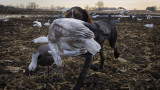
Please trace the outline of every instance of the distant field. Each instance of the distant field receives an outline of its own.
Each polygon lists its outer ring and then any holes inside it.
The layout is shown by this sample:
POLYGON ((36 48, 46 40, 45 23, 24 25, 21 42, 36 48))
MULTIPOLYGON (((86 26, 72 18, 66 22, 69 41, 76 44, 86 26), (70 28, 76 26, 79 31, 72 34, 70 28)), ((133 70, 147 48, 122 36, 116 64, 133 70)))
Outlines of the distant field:
POLYGON ((50 14, 57 13, 58 14, 62 12, 58 11, 46 10, 0 10, 0 14, 50 14))
MULTIPOLYGON (((0 14, 61 14, 61 11, 46 10, 0 10, 0 14)), ((153 12, 149 12, 145 10, 130 10, 131 14, 136 14, 134 15, 139 14, 147 14, 156 15, 160 15, 160 10, 155 11, 153 12)), ((88 12, 95 13, 108 13, 106 14, 110 13, 112 14, 116 13, 114 14, 119 14, 120 11, 90 11, 88 12)))
MULTIPOLYGON (((160 10, 152 12, 149 12, 145 10, 130 10, 131 15, 132 14, 136 14, 135 15, 138 13, 139 14, 147 14, 156 15, 160 15, 160 10)), ((90 11, 88 12, 97 13, 113 13, 117 14, 121 11, 90 11)))

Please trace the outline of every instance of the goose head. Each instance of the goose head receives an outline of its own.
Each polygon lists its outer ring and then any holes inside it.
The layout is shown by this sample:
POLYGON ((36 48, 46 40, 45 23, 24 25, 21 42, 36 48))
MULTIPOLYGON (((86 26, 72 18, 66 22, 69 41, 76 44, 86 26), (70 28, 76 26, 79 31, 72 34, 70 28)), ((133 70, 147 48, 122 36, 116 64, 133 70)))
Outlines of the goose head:
POLYGON ((29 75, 31 75, 34 70, 36 69, 37 65, 38 56, 41 55, 37 52, 36 52, 32 54, 32 59, 30 65, 28 67, 29 71, 29 75))

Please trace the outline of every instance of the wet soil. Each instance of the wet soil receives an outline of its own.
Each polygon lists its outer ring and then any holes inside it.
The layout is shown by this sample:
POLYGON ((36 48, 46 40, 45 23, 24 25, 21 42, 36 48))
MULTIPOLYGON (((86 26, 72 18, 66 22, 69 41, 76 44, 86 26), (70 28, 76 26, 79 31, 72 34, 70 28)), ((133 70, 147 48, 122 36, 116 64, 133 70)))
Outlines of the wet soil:
MULTIPOLYGON (((122 18, 121 22, 116 24, 116 27, 118 32, 117 45, 118 49, 121 54, 119 58, 117 59, 114 58, 113 51, 109 46, 108 41, 106 41, 104 46, 105 54, 104 52, 105 57, 104 70, 100 72, 95 70, 94 68, 99 66, 100 58, 98 54, 94 56, 94 60, 92 62, 91 68, 88 73, 83 86, 81 90, 108 90, 106 89, 113 90, 117 89, 126 90, 159 90, 160 88, 160 27, 160 18, 153 18, 150 20, 143 19, 140 21, 131 20, 128 18, 122 18), (145 27, 142 25, 150 23, 154 23, 154 28, 149 28, 145 27)), ((0 89, 9 90, 15 90, 30 89, 32 90, 37 89, 52 90, 50 89, 57 90, 69 90, 73 88, 76 82, 84 62, 84 58, 80 57, 74 57, 64 58, 63 72, 60 72, 56 65, 51 68, 49 72, 49 76, 48 77, 47 67, 38 66, 32 76, 28 76, 28 66, 31 60, 31 56, 34 51, 42 44, 37 44, 32 42, 33 39, 42 36, 46 36, 48 32, 48 27, 43 26, 39 32, 38 28, 33 27, 33 22, 37 18, 20 18, 18 19, 11 19, 7 22, 0 21, 0 82, 0 89)), ((49 18, 42 18, 44 17, 38 19, 43 24, 48 21, 49 18)), ((104 18, 97 18, 100 19, 106 19, 104 18)), ((55 19, 51 18, 51 21, 55 19)))

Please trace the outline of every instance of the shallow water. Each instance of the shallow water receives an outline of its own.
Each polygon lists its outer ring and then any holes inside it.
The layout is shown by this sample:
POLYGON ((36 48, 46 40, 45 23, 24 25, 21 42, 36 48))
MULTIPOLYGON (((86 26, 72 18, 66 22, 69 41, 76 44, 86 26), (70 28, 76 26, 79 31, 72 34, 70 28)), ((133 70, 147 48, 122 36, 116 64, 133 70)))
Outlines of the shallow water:
MULTIPOLYGON (((23 16, 26 17, 45 17, 43 16, 48 17, 60 17, 60 15, 51 15, 53 16, 47 15, 36 15, 30 14, 32 15, 26 14, 4 14, 0 15, 0 20, 2 20, 6 18, 22 18, 23 16)), ((128 15, 122 15, 124 16, 116 15, 110 15, 113 17, 118 17, 127 18, 131 16, 128 15)), ((108 17, 108 15, 100 15, 97 17, 108 17)), ((154 16, 151 17, 153 17, 160 18, 160 16, 156 16, 158 15, 154 16)), ((63 16, 62 15, 62 17, 63 17, 63 16)))
POLYGON ((1 15, 0 16, 0 20, 7 18, 16 18, 29 17, 37 17, 50 16, 48 15, 36 15, 30 14, 32 15, 26 14, 21 15, 23 14, 3 14, 1 15))

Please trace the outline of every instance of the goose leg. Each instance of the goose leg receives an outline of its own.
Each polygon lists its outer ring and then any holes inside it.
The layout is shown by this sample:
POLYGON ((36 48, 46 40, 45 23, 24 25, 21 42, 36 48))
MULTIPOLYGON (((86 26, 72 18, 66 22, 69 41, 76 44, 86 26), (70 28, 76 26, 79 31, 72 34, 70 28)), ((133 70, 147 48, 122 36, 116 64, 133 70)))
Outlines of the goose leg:
POLYGON ((74 88, 72 89, 75 90, 80 90, 81 87, 84 83, 85 78, 90 67, 90 66, 92 59, 92 55, 90 54, 86 54, 88 55, 84 58, 86 59, 83 67, 81 72, 79 76, 76 84, 74 88))

